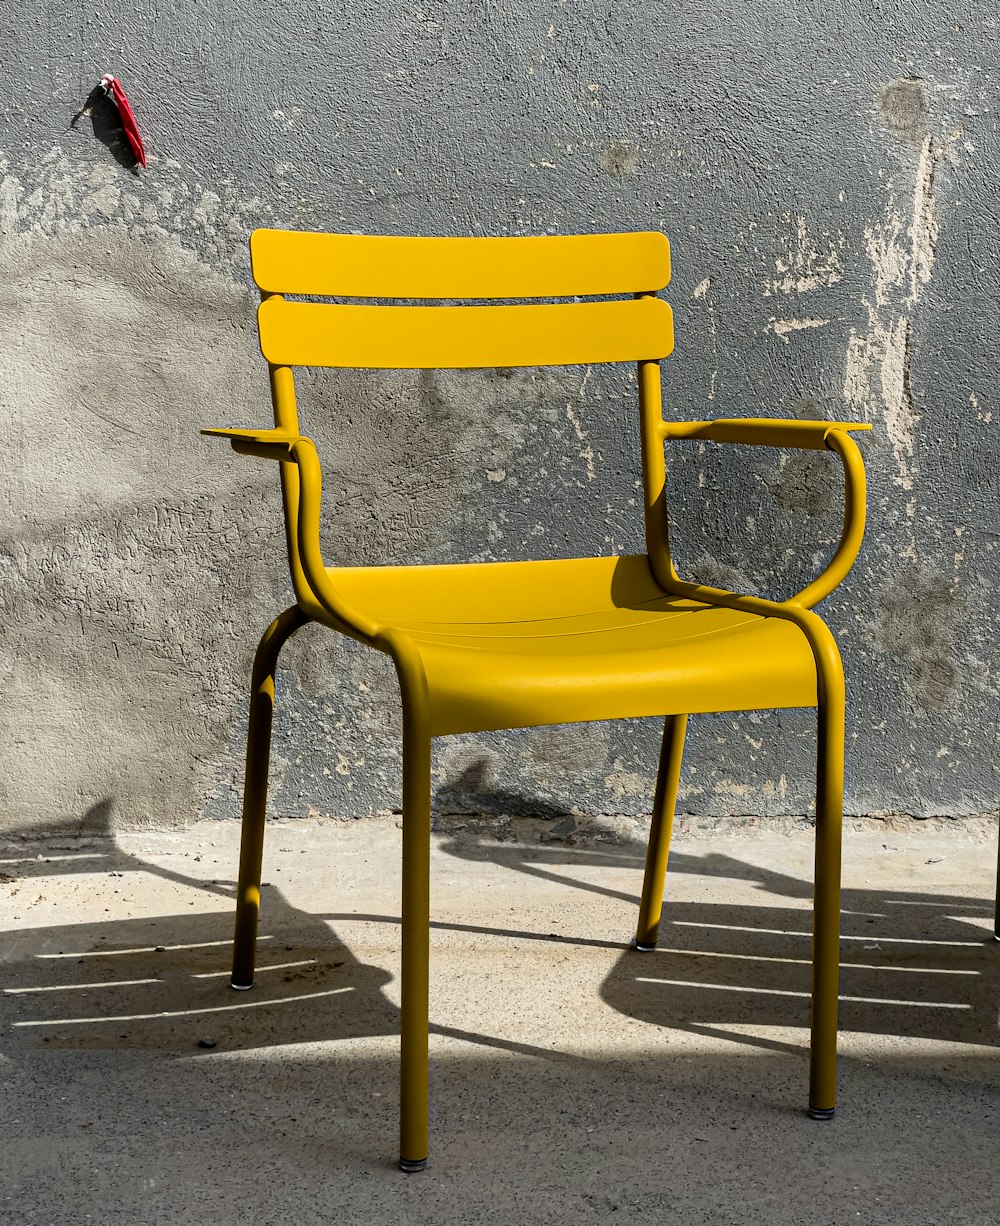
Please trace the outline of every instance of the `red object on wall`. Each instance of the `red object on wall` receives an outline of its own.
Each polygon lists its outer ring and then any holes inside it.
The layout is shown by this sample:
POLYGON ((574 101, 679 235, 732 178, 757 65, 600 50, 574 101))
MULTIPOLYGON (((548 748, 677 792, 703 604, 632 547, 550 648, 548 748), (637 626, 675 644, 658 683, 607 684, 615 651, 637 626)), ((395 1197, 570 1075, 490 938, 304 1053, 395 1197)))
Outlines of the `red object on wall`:
POLYGON ((111 74, 107 74, 101 78, 100 84, 113 99, 117 106, 120 114, 124 131, 138 163, 145 168, 147 163, 143 140, 140 134, 133 110, 119 80, 111 74))

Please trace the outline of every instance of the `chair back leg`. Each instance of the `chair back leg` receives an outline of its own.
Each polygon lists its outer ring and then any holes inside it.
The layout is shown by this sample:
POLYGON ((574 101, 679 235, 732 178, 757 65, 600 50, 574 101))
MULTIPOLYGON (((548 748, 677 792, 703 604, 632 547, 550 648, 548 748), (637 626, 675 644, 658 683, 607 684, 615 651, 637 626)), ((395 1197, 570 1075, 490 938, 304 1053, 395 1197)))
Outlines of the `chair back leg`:
POLYGON ((260 900, 260 886, 277 660, 287 639, 311 619, 296 606, 286 610, 267 628, 258 646, 252 671, 240 860, 231 986, 238 990, 247 990, 254 984, 255 952, 260 900))
POLYGON ((635 942, 635 948, 642 952, 652 951, 656 947, 663 900, 672 829, 675 813, 688 715, 673 715, 666 718, 655 790, 650 831, 635 942))

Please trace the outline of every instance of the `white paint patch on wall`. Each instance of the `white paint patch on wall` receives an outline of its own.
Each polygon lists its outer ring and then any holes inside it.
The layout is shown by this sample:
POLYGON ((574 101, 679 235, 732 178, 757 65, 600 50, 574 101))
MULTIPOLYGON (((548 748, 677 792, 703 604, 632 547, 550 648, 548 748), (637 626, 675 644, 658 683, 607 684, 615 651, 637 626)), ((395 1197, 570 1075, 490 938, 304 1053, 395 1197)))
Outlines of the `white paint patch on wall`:
POLYGON ((919 299, 921 287, 930 282, 935 260, 935 254, 940 228, 934 193, 934 181, 937 168, 943 156, 962 132, 960 127, 944 141, 937 141, 930 133, 926 136, 921 147, 916 174, 912 216, 909 232, 911 247, 909 304, 915 304, 919 299))
POLYGON ((827 325, 829 320, 821 318, 803 318, 781 319, 771 317, 765 329, 779 337, 787 344, 792 333, 804 330, 819 328, 827 325))
POLYGON ((887 326, 882 323, 880 316, 869 308, 871 321, 865 334, 852 329, 849 338, 845 365, 844 394, 846 400, 865 421, 878 414, 882 414, 898 470, 895 482, 907 491, 912 490, 914 477, 915 428, 918 418, 913 406, 909 378, 910 322, 908 316, 899 316, 887 326))
MULTIPOLYGON (((577 439, 581 445, 580 456, 585 464, 586 474, 588 482, 592 482, 596 477, 595 460, 595 455, 586 430, 574 409, 573 402, 567 402, 565 406, 566 415, 572 426, 577 439)), ((588 366, 585 370, 580 384, 577 401, 582 404, 585 399, 587 386, 592 376, 593 368, 588 366)))
POLYGON ((818 239, 810 236, 805 215, 794 216, 787 212, 782 219, 785 223, 793 223, 793 227, 779 236, 779 243, 783 250, 775 258, 776 277, 765 281, 762 294, 767 297, 779 294, 807 293, 822 287, 832 286, 843 279, 842 253, 844 238, 840 235, 818 239))
POLYGON ((889 182, 884 219, 866 229, 865 250, 872 268, 872 293, 864 299, 870 322, 865 332, 852 328, 847 348, 843 389, 847 402, 868 420, 880 413, 884 421, 898 471, 894 479, 901 488, 911 492, 917 472, 915 460, 915 434, 920 419, 914 405, 910 377, 912 314, 932 276, 940 226, 934 192, 935 172, 962 129, 958 129, 942 141, 927 133, 920 146, 908 211, 908 223, 889 182))
POLYGON ((633 771, 627 769, 621 758, 616 757, 610 771, 604 778, 604 785, 614 799, 619 800, 626 798, 648 798, 651 794, 650 778, 647 774, 633 771))

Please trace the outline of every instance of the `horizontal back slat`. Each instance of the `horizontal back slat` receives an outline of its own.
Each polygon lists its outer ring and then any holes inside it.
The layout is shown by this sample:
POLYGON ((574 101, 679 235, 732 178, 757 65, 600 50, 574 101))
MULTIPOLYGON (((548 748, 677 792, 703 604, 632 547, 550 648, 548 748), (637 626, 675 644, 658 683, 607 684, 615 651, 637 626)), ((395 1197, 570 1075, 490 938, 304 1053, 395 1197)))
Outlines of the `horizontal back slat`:
POLYGON ((271 296, 261 304, 258 314, 262 354, 274 365, 377 368, 478 368, 581 364, 666 358, 673 348, 672 312, 666 302, 654 297, 612 302, 478 306, 372 306, 302 303, 271 296))
POLYGON ((263 292, 310 296, 380 298, 469 299, 595 296, 656 291, 666 286, 670 277, 669 243, 664 235, 654 232, 601 235, 512 238, 422 238, 344 235, 259 229, 250 236, 254 280, 263 292))

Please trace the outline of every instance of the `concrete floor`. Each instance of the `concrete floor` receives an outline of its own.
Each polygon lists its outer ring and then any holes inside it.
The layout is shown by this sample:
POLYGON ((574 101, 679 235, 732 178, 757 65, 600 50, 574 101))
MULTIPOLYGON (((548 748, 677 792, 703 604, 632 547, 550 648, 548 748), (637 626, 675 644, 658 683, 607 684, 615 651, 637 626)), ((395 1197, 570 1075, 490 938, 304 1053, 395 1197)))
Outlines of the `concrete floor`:
POLYGON ((831 1125, 805 1118, 811 831, 794 825, 683 830, 674 845, 662 950, 643 956, 628 949, 642 873, 642 849, 627 823, 452 822, 435 836, 431 1168, 408 1178, 395 1169, 398 969, 399 819, 275 822, 269 834, 260 975, 253 993, 234 995, 226 976, 238 832, 231 824, 203 823, 182 834, 130 835, 114 843, 56 840, 39 849, 8 844, 0 862, 1 1004, 0 1219, 5 1225, 77 1223, 579 1223, 951 1224, 993 1226, 1000 1220, 1000 945, 991 940, 996 828, 984 823, 856 823, 846 836, 840 1115, 831 1125))

